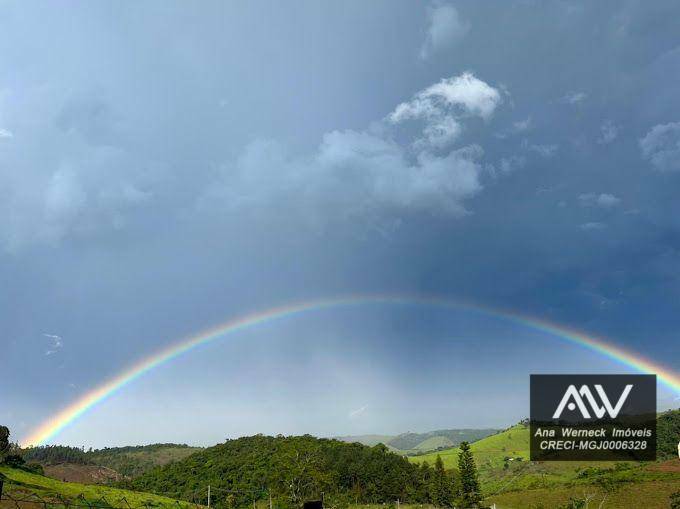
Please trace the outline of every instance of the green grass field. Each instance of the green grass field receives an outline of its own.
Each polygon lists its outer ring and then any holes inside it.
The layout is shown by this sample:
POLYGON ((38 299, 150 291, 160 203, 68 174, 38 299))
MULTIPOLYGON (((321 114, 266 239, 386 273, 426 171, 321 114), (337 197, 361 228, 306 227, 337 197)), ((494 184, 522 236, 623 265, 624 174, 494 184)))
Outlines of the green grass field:
POLYGON ((680 480, 638 482, 623 485, 614 492, 609 492, 598 487, 590 485, 538 489, 510 492, 487 498, 486 503, 495 503, 497 509, 551 509, 567 504, 570 498, 590 499, 588 507, 607 509, 668 509, 670 495, 680 490, 680 480))
MULTIPOLYGON (((504 431, 472 443, 471 447, 479 468, 502 468, 505 462, 503 458, 512 457, 515 463, 519 457, 525 462, 529 457, 529 428, 521 425, 516 425, 504 431)), ((412 462, 421 463, 425 461, 433 465, 437 456, 441 457, 447 470, 457 466, 459 448, 453 448, 427 454, 415 456, 409 458, 412 462)))
POLYGON ((455 444, 449 438, 441 436, 436 436, 427 439, 417 445, 413 450, 422 451, 430 451, 435 450, 439 448, 450 448, 455 444))
MULTIPOLYGON (((592 496, 597 501, 593 506, 598 507, 603 497, 607 495, 603 508, 633 508, 642 507, 632 502, 635 493, 645 494, 645 508, 667 508, 669 495, 680 490, 680 460, 673 460, 663 463, 644 464, 629 462, 529 462, 529 428, 522 425, 516 425, 504 431, 471 444, 478 468, 483 492, 490 502, 495 502, 498 508, 552 508, 568 502, 570 497, 592 496)), ((410 462, 420 463, 424 461, 433 464, 439 454, 447 468, 457 468, 459 448, 450 448, 441 452, 409 457, 410 462)))
MULTIPOLYGON (((156 495, 136 492, 103 486, 63 482, 43 476, 16 469, 0 466, 0 474, 5 476, 4 492, 14 498, 39 497, 48 501, 58 502, 60 497, 71 500, 81 496, 90 503, 98 503, 119 507, 140 507, 145 505, 152 507, 170 507, 188 509, 197 507, 195 505, 156 495)), ((4 504, 14 506, 8 499, 4 504)))

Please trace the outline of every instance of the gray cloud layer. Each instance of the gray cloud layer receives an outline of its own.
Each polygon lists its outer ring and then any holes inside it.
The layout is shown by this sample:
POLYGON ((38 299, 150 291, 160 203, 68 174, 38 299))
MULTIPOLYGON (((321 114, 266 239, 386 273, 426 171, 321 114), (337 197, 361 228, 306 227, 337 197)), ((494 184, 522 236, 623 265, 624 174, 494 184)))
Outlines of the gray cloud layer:
MULTIPOLYGON (((171 342, 239 314, 291 301, 339 294, 400 292, 458 297, 532 314, 597 333, 676 368, 680 302, 679 102, 680 56, 677 2, 435 2, 430 5, 398 0, 331 2, 203 2, 199 5, 154 0, 133 4, 77 2, 68 10, 54 3, 0 2, 0 318, 5 365, 0 375, 0 397, 13 412, 12 423, 30 422, 72 400, 75 385, 82 391, 171 342), (67 338, 67 346, 46 357, 44 331, 67 338), (15 382, 28 378, 41 388, 19 386, 15 382)), ((526 366, 545 371, 571 352, 576 367, 611 369, 571 349, 536 348, 528 333, 504 326, 452 329, 458 321, 414 310, 406 321, 403 309, 380 309, 367 316, 326 314, 317 322, 267 328, 233 340, 253 341, 249 362, 279 376, 277 383, 320 360, 348 358, 332 380, 356 379, 356 386, 337 391, 342 410, 336 417, 366 406, 375 433, 395 416, 379 404, 390 397, 407 405, 436 385, 444 396, 457 381, 440 373, 484 371, 488 385, 523 387, 526 366), (425 377, 412 375, 411 361, 437 364, 425 377), (442 350, 442 342, 465 337, 475 344, 442 350), (498 352, 520 352, 511 372, 498 352), (385 350, 394 354, 394 365, 383 364, 385 350)), ((190 358, 172 374, 186 377, 186 395, 232 388, 236 409, 215 406, 214 423, 228 424, 237 412, 243 428, 266 413, 266 404, 254 413, 233 387, 263 397, 277 387, 263 379, 244 388, 238 348, 190 358), (215 382, 201 379, 204 364, 213 362, 215 382)), ((162 374, 137 394, 121 394, 118 410, 138 410, 149 394, 170 400, 162 374)), ((487 404, 498 415, 509 415, 520 402, 498 399, 487 404)), ((484 399, 472 389, 456 403, 466 407, 484 399)), ((426 421, 423 414, 407 426, 449 426, 455 423, 426 421)), ((297 404, 293 381, 279 406, 297 404)), ((337 422, 320 415, 318 428, 330 429, 337 422)))

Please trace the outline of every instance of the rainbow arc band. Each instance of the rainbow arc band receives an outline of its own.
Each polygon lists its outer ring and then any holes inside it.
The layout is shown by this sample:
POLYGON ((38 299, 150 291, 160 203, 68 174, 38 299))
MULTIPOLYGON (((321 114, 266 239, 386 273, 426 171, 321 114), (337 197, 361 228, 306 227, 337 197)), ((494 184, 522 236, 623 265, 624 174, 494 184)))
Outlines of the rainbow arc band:
POLYGON ((239 317, 180 341, 138 362, 111 379, 83 395, 70 405, 48 418, 33 430, 22 441, 22 446, 36 446, 48 443, 69 425, 91 409, 145 374, 200 346, 248 328, 301 314, 342 307, 383 304, 394 305, 421 305, 455 309, 470 310, 492 317, 500 318, 541 331, 599 353, 639 372, 656 374, 659 382, 670 388, 675 394, 680 394, 680 375, 670 369, 646 359, 638 354, 581 332, 536 318, 512 312, 462 301, 436 297, 412 295, 354 295, 349 296, 300 302, 272 308, 239 317))

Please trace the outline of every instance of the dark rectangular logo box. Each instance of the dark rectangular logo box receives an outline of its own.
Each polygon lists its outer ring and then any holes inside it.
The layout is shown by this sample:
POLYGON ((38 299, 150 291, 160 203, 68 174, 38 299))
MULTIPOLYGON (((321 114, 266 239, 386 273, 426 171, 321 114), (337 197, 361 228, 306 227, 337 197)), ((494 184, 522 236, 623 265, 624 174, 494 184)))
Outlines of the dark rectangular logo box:
POLYGON ((530 375, 530 456, 532 461, 652 461, 656 459, 656 375, 530 375))

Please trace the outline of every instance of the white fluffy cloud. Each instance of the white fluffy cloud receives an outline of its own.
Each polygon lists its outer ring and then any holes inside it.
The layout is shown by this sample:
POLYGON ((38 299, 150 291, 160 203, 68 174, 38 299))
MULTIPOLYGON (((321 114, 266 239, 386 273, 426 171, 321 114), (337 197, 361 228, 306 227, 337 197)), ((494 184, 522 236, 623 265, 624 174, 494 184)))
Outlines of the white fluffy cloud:
POLYGON ((427 118, 438 117, 453 108, 458 108, 459 112, 471 116, 479 116, 486 119, 490 117, 501 101, 501 96, 497 89, 478 79, 471 73, 465 73, 459 76, 444 79, 417 93, 412 100, 399 104, 390 115, 390 120, 396 123, 413 118, 427 118))
POLYGON ((474 146, 452 151, 444 156, 437 156, 424 151, 412 158, 409 151, 395 142, 370 133, 349 130, 332 132, 325 135, 317 151, 310 156, 290 156, 279 143, 259 141, 250 145, 236 163, 225 168, 222 182, 204 197, 202 205, 224 205, 235 213, 246 208, 255 214, 270 214, 272 209, 286 212, 277 220, 289 219, 305 222, 310 226, 317 227, 326 222, 338 219, 368 218, 378 220, 399 216, 409 211, 439 213, 457 216, 467 213, 464 202, 482 189, 480 178, 482 167, 479 162, 482 152, 481 148, 474 146))
MULTIPOLYGON (((195 212, 194 205, 210 214, 242 220, 244 213, 253 220, 273 224, 284 220, 294 227, 307 225, 315 230, 340 221, 357 220, 382 229, 388 224, 396 224, 408 213, 428 213, 458 217, 467 214, 466 201, 482 190, 482 148, 476 145, 450 147, 469 118, 489 119, 501 99, 497 90, 469 73, 444 80, 417 93, 412 100, 398 106, 389 117, 367 130, 332 131, 323 135, 318 147, 309 154, 293 154, 282 144, 272 141, 257 141, 249 144, 237 158, 220 166, 221 170, 194 187, 185 184, 180 193, 185 202, 169 204, 163 201, 187 181, 175 183, 159 165, 141 163, 125 150, 106 145, 101 137, 93 141, 74 129, 53 132, 64 154, 59 161, 33 166, 30 172, 15 171, 0 177, 0 246, 11 252, 28 245, 54 244, 66 239, 93 236, 151 225, 155 217, 148 212, 156 209, 170 211, 178 218, 195 212), (393 138, 394 125, 417 120, 419 129, 403 142, 393 138)), ((13 165, 22 164, 23 142, 11 144, 13 165)))
POLYGON ((427 58, 432 54, 443 50, 453 46, 466 36, 470 29, 469 23, 463 20, 455 7, 449 4, 437 4, 430 7, 428 14, 428 24, 427 35, 420 52, 420 56, 423 60, 427 58))
POLYGON ((658 170, 664 172, 669 172, 680 171, 680 122, 674 123, 660 124, 653 127, 640 141, 640 145, 642 152, 644 158, 650 161, 653 166, 658 170))
MULTIPOLYGON (((482 148, 476 145, 443 150, 459 133, 465 120, 471 117, 489 118, 501 100, 497 90, 467 72, 460 76, 446 79, 419 92, 410 101, 400 104, 387 118, 387 124, 371 130, 361 131, 356 130, 334 131, 325 134, 317 150, 308 155, 290 155, 283 145, 270 141, 260 141, 250 144, 236 162, 224 166, 220 183, 205 194, 199 202, 199 207, 225 206, 234 213, 243 207, 249 207, 253 214, 267 214, 273 208, 286 211, 285 217, 305 221, 315 226, 340 218, 360 218, 378 222, 398 218, 409 212, 422 212, 460 216, 468 213, 464 202, 481 191, 482 148), (421 120, 424 125, 414 142, 399 143, 388 135, 390 125, 400 124, 409 120, 421 120)), ((284 220, 280 213, 276 220, 284 220)))
POLYGON ((501 95, 499 91, 476 77, 471 73, 465 73, 459 76, 445 79, 419 92, 409 101, 400 103, 388 117, 389 121, 394 124, 399 124, 409 120, 424 120, 423 137, 417 141, 421 144, 428 144, 436 148, 441 148, 453 142, 462 131, 461 120, 465 118, 476 117, 488 120, 501 102, 501 95))

